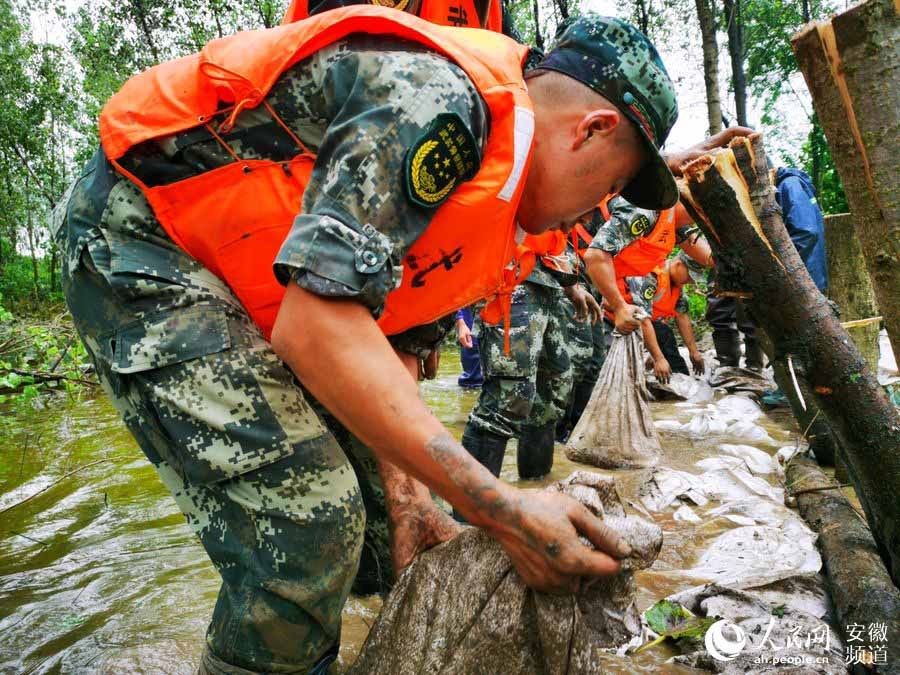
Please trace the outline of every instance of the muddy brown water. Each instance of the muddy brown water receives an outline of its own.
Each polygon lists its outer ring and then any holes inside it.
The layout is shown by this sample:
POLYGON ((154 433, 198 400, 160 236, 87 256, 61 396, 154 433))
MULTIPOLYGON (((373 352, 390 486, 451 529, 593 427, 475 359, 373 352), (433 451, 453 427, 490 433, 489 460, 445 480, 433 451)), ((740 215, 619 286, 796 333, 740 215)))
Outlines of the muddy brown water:
MULTIPOLYGON (((196 673, 196 663, 219 584, 218 576, 170 498, 108 401, 100 394, 76 399, 54 400, 39 405, 0 403, 0 673, 196 673)), ((665 596, 697 583, 666 574, 692 565, 726 524, 693 525, 672 519, 672 510, 653 516, 665 533, 664 547, 653 569, 637 574, 639 609, 644 609, 665 596)), ((458 360, 451 351, 444 355, 438 379, 423 385, 423 395, 439 417, 458 438, 478 393, 457 388, 458 360)), ((380 599, 353 597, 345 608, 340 664, 351 664, 380 609, 380 599)), ((721 436, 699 440, 663 433, 664 466, 697 472, 694 462, 717 453, 717 445, 730 440, 721 436)), ((690 670, 662 664, 672 653, 654 648, 635 657, 609 657, 608 672, 686 672, 690 670)), ((781 446, 794 442, 798 430, 784 413, 758 421, 781 446)), ((690 408, 664 402, 652 404, 655 419, 690 420, 690 408)), ((558 445, 553 473, 535 487, 560 479, 581 466, 567 460, 558 445)), ((626 503, 632 498, 642 473, 619 470, 616 474, 626 503)), ((501 477, 516 483, 515 444, 510 444, 501 477)), ((772 455, 776 446, 758 445, 772 455)))

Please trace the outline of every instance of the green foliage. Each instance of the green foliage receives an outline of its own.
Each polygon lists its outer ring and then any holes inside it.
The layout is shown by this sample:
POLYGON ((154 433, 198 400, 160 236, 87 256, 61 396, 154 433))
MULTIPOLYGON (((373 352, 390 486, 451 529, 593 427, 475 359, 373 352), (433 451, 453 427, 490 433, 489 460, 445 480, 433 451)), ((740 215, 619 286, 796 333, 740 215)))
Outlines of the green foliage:
POLYGON ((76 391, 92 380, 85 374, 90 368, 89 358, 72 325, 68 316, 59 305, 54 305, 56 316, 48 321, 38 321, 34 319, 20 319, 2 306, 3 299, 0 295, 0 402, 10 396, 18 396, 27 401, 50 390, 76 391))
POLYGON ((707 307, 707 301, 708 289, 706 284, 691 284, 683 287, 682 291, 688 303, 690 318, 695 325, 705 319, 707 307))
POLYGON ((650 628, 660 636, 636 649, 636 653, 654 646, 668 639, 674 641, 679 648, 686 650, 694 648, 703 638, 707 630, 719 618, 714 616, 705 618, 696 616, 678 603, 663 599, 645 611, 644 616, 650 628))
POLYGON ((801 166, 810 176, 816 189, 818 203, 823 212, 827 214, 846 213, 850 210, 842 185, 821 127, 814 118, 812 128, 808 137, 801 150, 800 157, 801 166))

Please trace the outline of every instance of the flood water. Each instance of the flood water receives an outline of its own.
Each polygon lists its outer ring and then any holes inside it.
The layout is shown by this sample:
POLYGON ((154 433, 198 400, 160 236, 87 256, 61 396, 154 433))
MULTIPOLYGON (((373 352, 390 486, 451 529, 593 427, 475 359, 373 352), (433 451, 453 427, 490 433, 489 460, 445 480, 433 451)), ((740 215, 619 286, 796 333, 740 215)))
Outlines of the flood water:
MULTIPOLYGON (((109 673, 195 673, 207 622, 217 595, 219 577, 152 469, 104 396, 99 392, 81 398, 48 400, 44 406, 0 404, 0 673, 104 672, 109 673)), ((697 584, 672 573, 692 565, 710 542, 727 524, 693 524, 674 520, 670 511, 652 516, 665 532, 665 543, 654 568, 638 574, 638 603, 641 610, 667 595, 697 584)), ((454 351, 446 352, 438 380, 423 384, 423 396, 458 438, 478 394, 455 386, 459 365, 454 351)), ((341 659, 344 666, 352 662, 379 610, 380 600, 352 598, 346 607, 341 659)), ((692 440, 682 435, 662 433, 665 466, 690 471, 697 460, 718 454, 716 447, 727 438, 692 440)), ((609 658, 611 672, 686 672, 660 663, 672 654, 656 648, 633 658, 609 658)), ((787 413, 758 420, 777 443, 757 445, 770 454, 794 441, 798 432, 787 413)), ((652 404, 655 419, 690 420, 691 408, 666 402, 652 404)), ((634 507, 633 494, 641 474, 637 471, 618 471, 623 498, 634 507)), ((558 444, 554 472, 544 483, 559 479, 582 467, 567 460, 558 444)), ((510 443, 502 478, 516 481, 515 445, 510 443)))

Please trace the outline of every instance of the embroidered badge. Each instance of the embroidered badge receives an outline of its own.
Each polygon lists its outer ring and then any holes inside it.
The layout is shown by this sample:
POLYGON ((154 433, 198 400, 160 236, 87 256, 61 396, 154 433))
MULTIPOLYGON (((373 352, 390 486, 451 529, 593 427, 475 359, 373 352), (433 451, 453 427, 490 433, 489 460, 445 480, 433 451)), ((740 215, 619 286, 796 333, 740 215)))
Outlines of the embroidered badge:
POLYGON ((408 196, 414 203, 427 208, 435 208, 445 201, 458 184, 471 179, 481 166, 476 140, 457 113, 443 113, 438 116, 425 132, 407 152, 404 161, 404 183, 408 196))
POLYGON ((633 236, 640 236, 648 230, 650 226, 650 220, 646 215, 642 214, 633 219, 630 224, 630 229, 633 236))

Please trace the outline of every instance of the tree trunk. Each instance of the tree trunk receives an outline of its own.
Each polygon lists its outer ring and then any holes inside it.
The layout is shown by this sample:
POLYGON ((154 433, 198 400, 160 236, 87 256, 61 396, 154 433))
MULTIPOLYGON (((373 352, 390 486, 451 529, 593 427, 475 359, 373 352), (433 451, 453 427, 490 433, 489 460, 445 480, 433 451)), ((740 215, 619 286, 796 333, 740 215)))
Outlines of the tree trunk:
POLYGON ((569 13, 568 0, 556 0, 555 4, 558 9, 561 19, 564 20, 569 17, 569 13))
POLYGON ((810 90, 817 115, 825 133, 853 215, 856 229, 895 356, 900 360, 900 182, 897 178, 900 173, 900 22, 893 0, 871 0, 834 18, 832 22, 810 25, 793 39, 793 48, 810 90))
POLYGON ((716 30, 715 9, 711 0, 695 0, 702 39, 704 76, 709 124, 709 134, 715 134, 722 130, 722 120, 721 103, 719 90, 718 51, 716 39, 716 30))
POLYGON ((741 12, 741 0, 724 0, 724 7, 728 21, 727 31, 728 35, 728 48, 732 70, 732 84, 734 93, 737 121, 738 125, 747 126, 747 102, 746 81, 744 65, 743 26, 741 12))
POLYGON ((900 579, 900 461, 900 417, 873 373, 844 330, 829 301, 817 290, 782 222, 769 174, 761 138, 758 134, 751 141, 742 137, 732 142, 731 149, 707 155, 684 167, 683 200, 690 206, 707 235, 718 260, 731 261, 736 276, 753 295, 749 301, 750 311, 772 340, 777 355, 789 355, 805 371, 816 400, 844 452, 848 471, 895 583, 900 579))
POLYGON ((532 4, 535 29, 535 45, 539 50, 543 51, 544 47, 544 41, 541 32, 540 23, 539 0, 533 0, 532 4))
POLYGON ((650 27, 650 10, 649 3, 653 0, 635 0, 635 11, 638 27, 643 34, 649 37, 650 27))
POLYGON ((153 57, 154 63, 159 63, 160 59, 159 53, 153 37, 151 29, 148 20, 146 9, 143 4, 142 0, 132 0, 132 7, 133 7, 138 26, 144 37, 147 45, 150 50, 153 57))
MULTIPOLYGON (((833 483, 813 462, 798 457, 787 464, 786 477, 790 493, 795 496, 800 513, 809 525, 818 535, 817 544, 822 556, 829 593, 833 602, 844 644, 852 644, 847 627, 857 623, 867 628, 873 624, 887 624, 888 638, 884 642, 887 652, 887 663, 885 667, 878 666, 865 672, 890 672, 900 664, 900 642, 893 637, 900 635, 900 593, 893 584, 878 554, 871 532, 839 489, 828 489, 833 483)), ((866 640, 868 646, 875 642, 866 640)))
MULTIPOLYGON (((871 281, 865 267, 865 261, 859 241, 854 229, 853 218, 851 214, 825 216, 825 230, 829 284, 828 295, 839 306, 841 321, 848 321, 872 318, 879 314, 871 281)), ((877 372, 879 356, 878 322, 846 329, 873 371, 877 372)))

